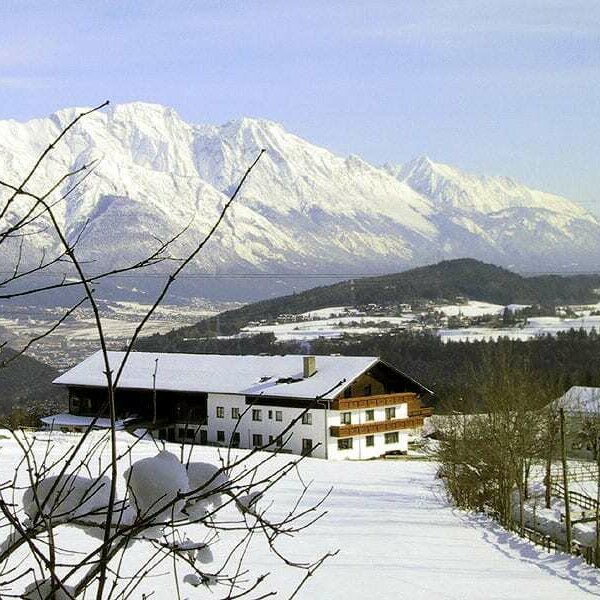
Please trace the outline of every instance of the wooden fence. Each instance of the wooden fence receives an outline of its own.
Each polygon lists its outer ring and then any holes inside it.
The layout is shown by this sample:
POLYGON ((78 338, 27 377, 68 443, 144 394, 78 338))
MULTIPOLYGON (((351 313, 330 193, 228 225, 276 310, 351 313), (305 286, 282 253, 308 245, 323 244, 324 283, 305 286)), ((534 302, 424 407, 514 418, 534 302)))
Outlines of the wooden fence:
MULTIPOLYGON (((575 466, 570 466, 568 470, 568 480, 578 482, 597 481, 598 477, 598 468, 596 464, 590 463, 588 464, 579 464, 575 466)), ((558 483, 562 483, 563 477, 562 468, 553 468, 550 476, 551 484, 558 483)))
MULTIPOLYGON (((598 506, 598 502, 597 499, 573 490, 569 490, 568 496, 570 502, 589 510, 595 511, 598 506)), ((563 499, 565 494, 564 486, 561 482, 557 481, 551 483, 551 491, 553 495, 563 499)))
MULTIPOLYGON (((583 557, 587 564, 598 566, 598 561, 595 560, 595 549, 591 546, 584 546, 576 542, 572 542, 570 549, 564 544, 554 539, 549 536, 531 528, 523 528, 523 536, 531 542, 544 548, 549 552, 555 551, 555 553, 564 552, 570 553, 574 555, 583 557)), ((518 531, 518 527, 514 530, 518 531)))
POLYGON ((524 527, 523 532, 524 537, 535 544, 543 547, 548 550, 548 552, 554 551, 555 552, 566 552, 566 547, 554 540, 548 535, 542 533, 534 529, 524 527))

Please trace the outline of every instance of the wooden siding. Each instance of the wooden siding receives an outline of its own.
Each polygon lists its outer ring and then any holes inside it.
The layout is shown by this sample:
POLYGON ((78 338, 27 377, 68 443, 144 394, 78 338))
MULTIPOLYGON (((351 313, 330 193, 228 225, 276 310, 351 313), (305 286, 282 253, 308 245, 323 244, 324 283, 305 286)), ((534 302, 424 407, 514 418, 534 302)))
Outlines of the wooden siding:
POLYGON ((393 390, 387 389, 386 388, 385 384, 376 378, 369 372, 368 372, 361 375, 350 383, 351 384, 346 388, 345 393, 340 395, 340 397, 357 398, 366 395, 383 395, 393 390))
POLYGON ((330 435, 335 438, 346 437, 350 437, 360 435, 367 435, 377 433, 396 431, 400 430, 417 428, 423 426, 423 417, 411 417, 404 419, 396 419, 384 421, 370 422, 353 425, 330 426, 330 435))
POLYGON ((351 398, 339 398, 333 401, 331 405, 331 410, 341 410, 343 411, 384 407, 408 403, 410 408, 411 404, 420 406, 420 402, 416 394, 409 392, 403 392, 405 393, 387 394, 366 396, 351 398))

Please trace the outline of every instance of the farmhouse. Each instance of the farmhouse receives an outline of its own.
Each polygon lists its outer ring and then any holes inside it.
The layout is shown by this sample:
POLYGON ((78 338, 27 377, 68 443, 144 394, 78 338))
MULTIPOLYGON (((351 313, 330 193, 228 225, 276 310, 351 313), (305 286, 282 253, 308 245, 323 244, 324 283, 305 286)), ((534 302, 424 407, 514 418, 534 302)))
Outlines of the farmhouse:
POLYGON ((600 417, 600 388, 596 387, 576 386, 572 386, 566 393, 553 403, 554 409, 562 408, 567 416, 577 418, 596 417, 600 417))
POLYGON ((567 437, 567 452, 569 457, 588 460, 596 460, 596 446, 598 435, 600 431, 600 387, 572 386, 563 396, 550 403, 549 407, 554 414, 560 409, 564 409, 567 437))
MULTIPOLYGON (((331 459, 365 459, 407 450, 409 432, 420 427, 432 409, 421 408, 421 396, 432 393, 413 379, 376 357, 286 355, 278 356, 207 355, 134 352, 129 357, 118 382, 115 398, 117 416, 120 425, 135 422, 137 427, 147 427, 157 437, 171 441, 251 448, 272 444, 267 448, 331 459)), ((69 414, 46 417, 46 423, 58 428, 69 427, 75 417, 91 422, 94 417, 107 418, 105 369, 102 354, 98 352, 56 379, 53 383, 69 387, 69 414)), ((120 352, 109 352, 110 367, 115 375, 125 356, 120 352)))

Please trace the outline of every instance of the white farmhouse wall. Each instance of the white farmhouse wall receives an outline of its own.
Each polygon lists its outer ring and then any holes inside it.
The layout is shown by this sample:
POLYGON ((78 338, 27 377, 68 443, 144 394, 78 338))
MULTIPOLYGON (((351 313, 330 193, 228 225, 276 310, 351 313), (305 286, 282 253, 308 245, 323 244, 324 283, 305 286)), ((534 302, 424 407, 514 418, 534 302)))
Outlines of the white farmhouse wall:
MULTIPOLYGON (((207 442, 212 443, 218 443, 217 432, 223 430, 225 438, 225 444, 229 444, 232 435, 236 430, 240 435, 240 448, 253 448, 253 435, 262 435, 263 444, 268 442, 271 435, 275 439, 282 434, 291 421, 299 417, 303 409, 272 406, 247 406, 244 396, 220 394, 209 394, 207 403, 208 415, 207 442), (231 416, 231 407, 237 407, 241 416, 239 421, 231 416), (261 411, 261 421, 254 421, 252 413, 253 409, 261 411), (224 407, 224 417, 217 417, 217 407, 224 407), (281 413, 282 421, 277 421, 277 412, 281 413)), ((283 450, 296 454, 302 454, 303 439, 312 440, 312 446, 320 445, 313 451, 312 456, 320 458, 326 458, 325 449, 325 411, 321 409, 314 409, 309 411, 313 422, 309 425, 298 421, 286 435, 287 443, 283 446, 283 450)))
POLYGON ((390 444, 385 444, 385 433, 379 433, 373 434, 374 438, 374 446, 366 446, 366 436, 356 436, 352 437, 353 443, 352 449, 338 450, 338 438, 329 438, 328 445, 328 458, 335 460, 365 460, 379 457, 388 452, 406 452, 408 449, 408 434, 401 430, 398 434, 399 439, 398 443, 390 444))
MULTIPOLYGON (((339 450, 338 445, 338 438, 328 438, 327 447, 327 456, 331 459, 344 460, 348 459, 361 460, 379 457, 387 452, 406 452, 408 448, 408 432, 404 430, 398 432, 398 442, 385 444, 385 433, 373 433, 373 446, 367 446, 367 435, 353 436, 352 441, 352 448, 339 450)), ((386 411, 384 407, 373 408, 374 414, 374 420, 367 421, 366 409, 343 411, 328 411, 328 425, 333 426, 342 426, 341 414, 345 412, 351 412, 351 424, 355 425, 382 421, 386 421, 386 411)), ((403 419, 408 417, 408 407, 407 403, 395 405, 395 419, 403 419)))
MULTIPOLYGON (((254 448, 253 435, 261 435, 263 445, 269 441, 271 436, 276 439, 292 421, 300 416, 304 409, 272 406, 248 406, 245 401, 245 396, 213 393, 208 395, 207 407, 208 425, 200 427, 193 425, 175 424, 175 441, 201 442, 202 430, 206 430, 206 443, 229 445, 235 431, 239 433, 239 448, 254 448), (253 420, 253 409, 260 411, 261 421, 253 420), (194 438, 185 437, 185 429, 193 429, 194 438), (233 416, 232 408, 237 408, 241 417, 239 420, 233 416), (217 416, 219 407, 223 407, 222 417, 217 416), (218 431, 223 432, 223 440, 219 440, 218 431), (276 420, 279 412, 281 416, 281 421, 276 420)), ((368 423, 365 410, 343 411, 310 409, 311 424, 303 424, 300 419, 284 437, 289 438, 282 449, 293 454, 303 454, 303 439, 311 440, 313 446, 318 446, 312 453, 313 457, 337 460, 363 460, 380 457, 387 452, 407 452, 408 446, 409 430, 398 431, 398 443, 385 443, 385 433, 373 433, 373 446, 367 446, 367 435, 353 436, 351 449, 338 449, 338 438, 331 437, 329 427, 342 425, 340 418, 341 412, 351 412, 351 424, 361 424, 368 423)), ((408 418, 407 403, 396 405, 396 419, 408 418)), ((385 421, 385 408, 375 408, 374 421, 385 421)))

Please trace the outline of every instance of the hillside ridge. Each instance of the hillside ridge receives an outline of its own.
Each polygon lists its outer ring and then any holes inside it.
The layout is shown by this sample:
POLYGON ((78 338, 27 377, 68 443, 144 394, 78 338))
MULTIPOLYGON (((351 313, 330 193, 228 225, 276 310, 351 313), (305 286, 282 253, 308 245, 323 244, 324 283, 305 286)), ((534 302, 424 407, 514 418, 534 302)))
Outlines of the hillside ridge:
POLYGON ((140 341, 138 348, 150 350, 173 343, 188 337, 235 334, 250 322, 273 319, 282 314, 299 314, 323 308, 346 305, 359 306, 373 303, 378 305, 412 303, 422 300, 453 300, 459 297, 505 305, 513 303, 549 305, 594 302, 598 300, 595 290, 600 287, 600 275, 584 275, 566 276, 548 275, 525 277, 501 267, 469 258, 450 260, 389 275, 353 279, 331 285, 318 287, 291 295, 252 303, 204 320, 190 327, 182 328, 161 336, 153 336, 140 341))

